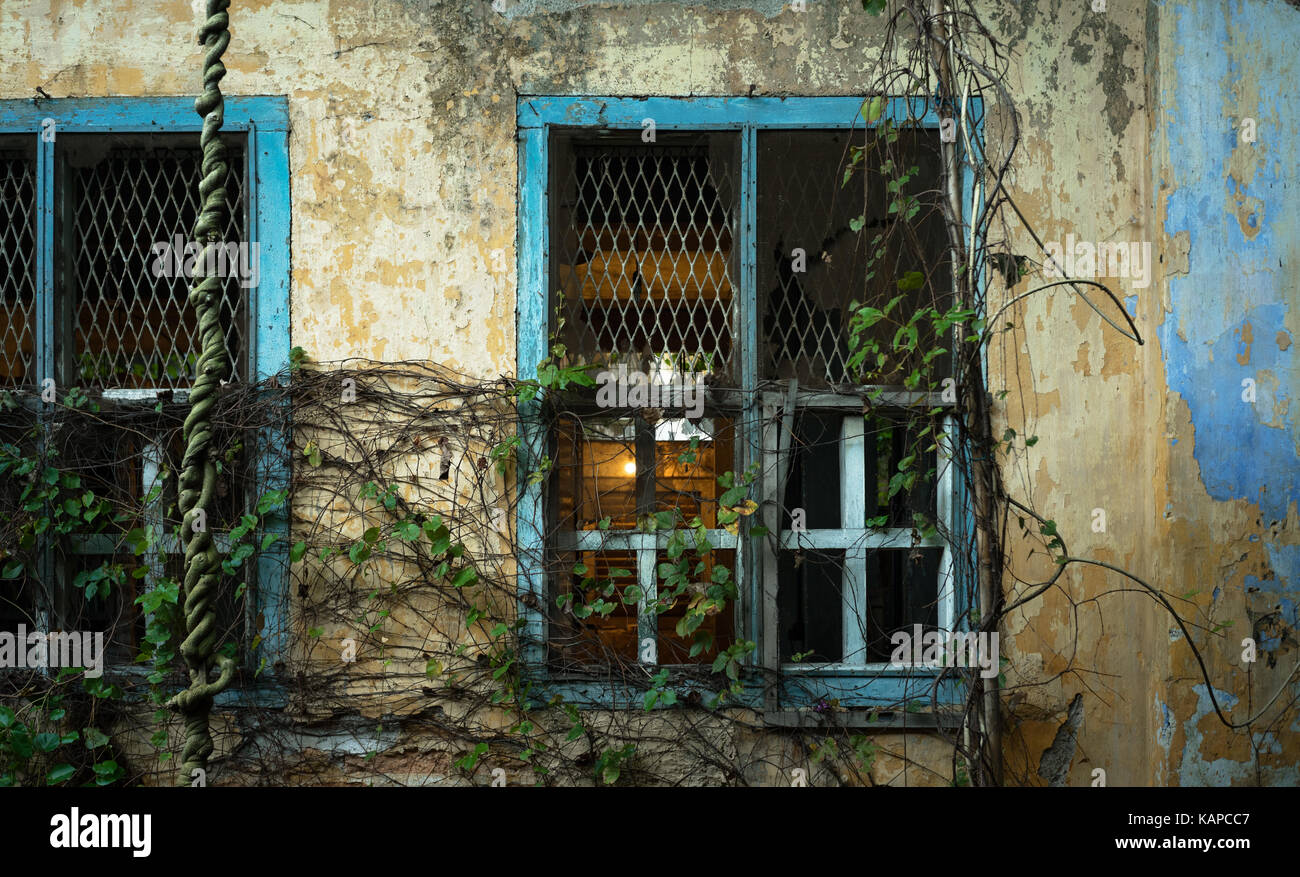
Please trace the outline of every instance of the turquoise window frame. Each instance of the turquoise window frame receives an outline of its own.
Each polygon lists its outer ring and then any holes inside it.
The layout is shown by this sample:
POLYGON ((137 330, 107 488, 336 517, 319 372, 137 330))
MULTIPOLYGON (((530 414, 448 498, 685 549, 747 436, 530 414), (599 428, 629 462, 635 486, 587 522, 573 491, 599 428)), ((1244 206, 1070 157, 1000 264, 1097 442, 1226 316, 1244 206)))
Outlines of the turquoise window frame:
MULTIPOLYGON (((552 129, 643 130, 643 122, 651 118, 657 131, 738 131, 741 140, 739 224, 739 301, 736 319, 742 398, 750 400, 739 423, 741 449, 760 447, 763 403, 758 394, 756 252, 757 142, 761 130, 854 128, 865 125, 862 97, 663 97, 521 96, 517 102, 519 198, 517 239, 518 281, 516 338, 518 375, 531 379, 547 353, 549 332, 548 253, 549 149, 552 129)), ((742 584, 737 617, 737 637, 759 643, 745 674, 746 694, 731 701, 767 711, 770 720, 799 724, 801 711, 782 710, 777 704, 795 702, 809 705, 834 698, 845 707, 888 706, 915 700, 955 705, 963 699, 956 680, 946 680, 932 693, 938 669, 816 666, 795 672, 775 666, 772 636, 764 637, 764 602, 753 549, 742 528, 742 537, 730 544, 714 539, 716 547, 737 549, 737 565, 742 584), (779 673, 779 687, 765 684, 761 669, 779 673)), ((518 610, 523 621, 521 659, 531 671, 535 698, 562 695, 568 702, 597 707, 640 707, 640 694, 617 685, 552 676, 545 664, 545 542, 542 486, 521 484, 516 516, 518 539, 518 610)), ((940 131, 943 118, 929 99, 896 96, 885 101, 881 119, 940 131)), ((537 402, 520 405, 521 454, 526 467, 541 459, 547 441, 537 402)), ((961 168, 962 203, 971 209, 963 218, 963 234, 969 246, 980 232, 982 213, 975 205, 976 179, 965 159, 967 146, 957 139, 957 167, 961 168)), ((959 478, 954 478, 951 498, 958 544, 974 528, 959 478)), ((982 150, 984 104, 972 97, 960 110, 975 135, 974 151, 982 150)), ((953 581, 955 595, 950 617, 963 627, 970 608, 963 597, 971 590, 963 581, 953 581)), ((601 531, 605 547, 648 547, 653 534, 628 534, 617 544, 601 531)), ((903 714, 893 724, 934 727, 935 718, 903 714)), ((961 557, 953 564, 954 578, 973 570, 973 558, 961 557)), ((741 469, 753 461, 740 459, 741 469)))
MULTIPOLYGON (((258 245, 259 274, 257 287, 251 287, 247 374, 258 382, 288 370, 290 356, 290 202, 288 100, 283 96, 227 96, 222 131, 244 133, 249 242, 258 245)), ((0 99, 0 134, 26 134, 36 138, 36 295, 34 367, 36 386, 55 374, 54 335, 55 147, 63 134, 193 133, 196 144, 204 122, 190 97, 0 99), (54 119, 53 140, 41 138, 44 119, 54 119)), ((265 530, 281 537, 258 560, 258 603, 254 610, 265 619, 264 634, 256 655, 269 669, 258 678, 273 679, 275 663, 287 656, 288 504, 264 517, 265 530)), ((257 463, 259 493, 289 485, 288 453, 263 456, 257 463)), ((266 448, 288 448, 287 410, 284 425, 259 437, 266 448)), ((227 690, 217 702, 239 699, 242 692, 227 690)))

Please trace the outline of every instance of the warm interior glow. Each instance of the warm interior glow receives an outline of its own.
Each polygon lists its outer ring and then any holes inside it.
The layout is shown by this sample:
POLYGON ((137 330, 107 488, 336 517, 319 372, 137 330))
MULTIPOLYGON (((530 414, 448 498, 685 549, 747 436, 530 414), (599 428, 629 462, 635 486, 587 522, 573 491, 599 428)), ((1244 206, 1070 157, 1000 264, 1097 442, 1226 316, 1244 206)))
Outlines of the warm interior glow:
POLYGON ((623 471, 628 475, 634 476, 637 470, 635 461, 631 461, 626 463, 623 468, 623 471))

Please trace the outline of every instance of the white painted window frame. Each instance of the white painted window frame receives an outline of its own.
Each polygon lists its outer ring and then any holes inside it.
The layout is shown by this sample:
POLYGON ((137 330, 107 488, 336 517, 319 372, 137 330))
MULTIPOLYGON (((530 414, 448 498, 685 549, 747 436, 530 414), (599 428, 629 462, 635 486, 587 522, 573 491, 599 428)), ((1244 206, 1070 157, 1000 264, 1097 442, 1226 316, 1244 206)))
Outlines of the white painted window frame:
MULTIPOLYGON (((862 521, 862 527, 814 528, 798 531, 780 528, 775 543, 766 540, 761 559, 763 566, 763 660, 768 667, 786 673, 878 673, 893 670, 916 670, 912 664, 853 660, 853 656, 865 654, 863 614, 868 606, 867 558, 872 550, 913 548, 913 527, 868 528, 865 524, 865 418, 861 411, 862 397, 819 395, 801 401, 769 399, 765 409, 769 426, 765 447, 764 476, 764 492, 769 530, 783 519, 783 502, 790 455, 788 434, 795 410, 833 412, 856 403, 859 412, 846 412, 841 420, 840 457, 840 522, 862 521), (844 550, 845 559, 841 582, 842 660, 835 662, 780 662, 778 628, 778 549, 844 550)), ((954 460, 956 419, 951 412, 943 417, 944 429, 936 438, 936 522, 950 533, 957 532, 954 460)), ((956 627, 956 589, 953 548, 942 532, 917 540, 916 547, 943 548, 936 586, 938 626, 944 633, 956 627)), ((952 404, 942 402, 940 394, 905 393, 889 387, 881 397, 952 410, 952 404)), ((863 388, 865 396, 885 388, 863 388)))

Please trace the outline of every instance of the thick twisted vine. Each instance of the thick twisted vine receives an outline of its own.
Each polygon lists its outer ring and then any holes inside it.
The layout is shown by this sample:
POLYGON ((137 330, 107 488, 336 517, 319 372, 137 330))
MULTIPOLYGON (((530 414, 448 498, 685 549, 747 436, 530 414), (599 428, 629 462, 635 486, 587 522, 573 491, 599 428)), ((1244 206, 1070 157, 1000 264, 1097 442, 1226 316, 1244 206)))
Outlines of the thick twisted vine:
POLYGON ((212 438, 211 411, 228 368, 221 314, 222 278, 211 272, 218 261, 212 248, 222 246, 223 232, 229 218, 224 184, 227 172, 226 149, 220 138, 225 106, 219 84, 226 71, 220 60, 229 42, 227 0, 207 0, 205 21, 199 32, 199 42, 205 46, 203 92, 194 106, 204 120, 201 136, 203 174, 199 186, 201 208, 192 233, 202 247, 189 292, 189 301, 197 315, 201 346, 183 434, 185 445, 178 499, 185 533, 184 614, 187 633, 180 650, 188 668, 190 686, 170 699, 169 706, 184 716, 185 734, 179 784, 188 785, 197 770, 205 771, 213 746, 208 720, 213 699, 230 683, 236 663, 226 656, 214 656, 217 623, 214 602, 220 578, 220 560, 206 518, 215 492, 216 469, 210 453, 212 438), (215 658, 220 675, 214 683, 208 679, 215 658))

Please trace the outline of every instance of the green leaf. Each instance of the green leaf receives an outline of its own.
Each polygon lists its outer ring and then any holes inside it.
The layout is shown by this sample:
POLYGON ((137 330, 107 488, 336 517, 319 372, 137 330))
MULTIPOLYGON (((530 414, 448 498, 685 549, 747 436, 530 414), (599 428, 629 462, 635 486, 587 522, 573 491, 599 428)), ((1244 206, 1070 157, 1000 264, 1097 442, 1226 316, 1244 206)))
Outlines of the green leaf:
POLYGON ((271 510, 283 505, 288 495, 288 489, 281 489, 283 490, 272 491, 265 494, 259 498, 256 508, 259 515, 264 515, 271 510))
POLYGON ((47 785, 56 785, 66 781, 72 778, 76 771, 73 766, 66 764, 59 764, 52 768, 47 775, 47 785))
POLYGON ((307 550, 307 545, 303 540, 293 545, 290 551, 290 559, 292 563, 300 562, 307 550))
POLYGON ((921 289, 924 285, 925 281, 925 277, 923 273, 919 271, 907 271, 897 282, 899 290, 905 292, 921 289))
POLYGON ((434 557, 440 556, 448 552, 451 543, 449 531, 445 526, 439 525, 430 536, 431 544, 431 552, 434 557))
POLYGON ((122 768, 113 760, 108 760, 94 765, 93 769, 96 775, 96 784, 102 786, 110 784, 121 776, 123 772, 122 768))
POLYGON ((83 738, 86 748, 92 750, 101 746, 105 745, 109 742, 109 738, 99 730, 93 727, 88 727, 83 729, 83 738))

